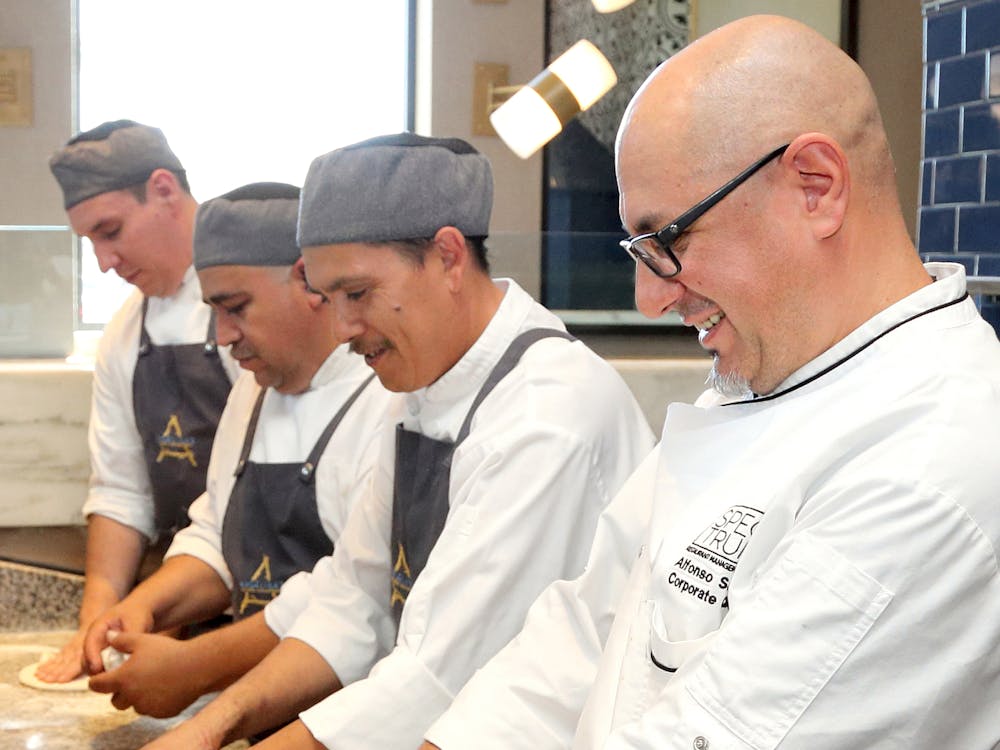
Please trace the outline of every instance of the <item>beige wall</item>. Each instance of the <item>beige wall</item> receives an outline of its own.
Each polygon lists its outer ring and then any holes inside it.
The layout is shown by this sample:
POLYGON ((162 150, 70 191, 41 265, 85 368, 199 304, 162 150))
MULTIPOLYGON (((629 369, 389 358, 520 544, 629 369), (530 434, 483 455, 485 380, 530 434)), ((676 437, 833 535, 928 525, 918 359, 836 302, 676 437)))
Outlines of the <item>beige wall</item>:
POLYGON ((544 3, 540 0, 510 0, 498 3, 482 3, 471 0, 420 0, 418 4, 417 81, 416 131, 425 135, 461 137, 469 141, 490 158, 494 169, 496 192, 491 226, 494 275, 515 277, 530 293, 537 296, 540 290, 540 252, 537 234, 541 226, 542 184, 542 157, 540 152, 527 160, 518 159, 497 137, 472 136, 471 130, 474 62, 504 63, 510 65, 510 83, 526 83, 544 67, 544 3))
POLYGON ((72 134, 71 0, 1 0, 0 5, 0 47, 28 47, 32 50, 33 67, 34 124, 29 127, 0 127, 0 225, 62 225, 66 223, 58 188, 48 171, 47 160, 52 151, 72 134))
POLYGON ((904 215, 910 234, 914 239, 919 196, 919 166, 921 150, 921 120, 923 27, 920 0, 860 0, 858 26, 858 61, 870 78, 878 99, 896 166, 898 190, 904 215))

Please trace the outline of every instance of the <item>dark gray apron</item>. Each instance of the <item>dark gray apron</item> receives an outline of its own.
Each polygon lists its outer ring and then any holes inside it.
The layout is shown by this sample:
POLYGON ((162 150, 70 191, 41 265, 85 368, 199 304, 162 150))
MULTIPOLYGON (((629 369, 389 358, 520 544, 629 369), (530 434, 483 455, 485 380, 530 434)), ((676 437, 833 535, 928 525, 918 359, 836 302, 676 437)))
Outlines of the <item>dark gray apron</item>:
POLYGON ((334 432, 350 408, 373 379, 374 373, 362 383, 345 402, 323 431, 305 462, 262 464, 248 461, 266 389, 261 389, 249 422, 240 458, 234 473, 236 477, 223 522, 221 538, 223 556, 234 580, 232 599, 234 620, 244 619, 259 611, 276 596, 282 584, 296 572, 311 569, 320 558, 332 553, 334 545, 323 530, 316 503, 315 469, 334 432))
POLYGON ((133 398, 135 422, 143 443, 144 457, 152 487, 156 529, 167 542, 174 532, 188 524, 187 508, 205 489, 207 468, 217 425, 231 388, 231 382, 221 363, 214 335, 214 312, 210 320, 204 343, 157 346, 152 343, 145 326, 148 298, 143 301, 140 342, 133 378, 133 398))
POLYGON ((514 339, 488 377, 475 398, 454 442, 438 440, 404 429, 402 424, 397 425, 391 548, 393 567, 390 596, 390 604, 398 627, 404 605, 413 584, 426 565, 428 558, 444 527, 449 509, 449 488, 451 464, 454 452, 469 434, 472 420, 477 409, 498 383, 514 369, 527 349, 541 339, 554 337, 575 340, 569 333, 555 329, 538 328, 524 332, 514 339))

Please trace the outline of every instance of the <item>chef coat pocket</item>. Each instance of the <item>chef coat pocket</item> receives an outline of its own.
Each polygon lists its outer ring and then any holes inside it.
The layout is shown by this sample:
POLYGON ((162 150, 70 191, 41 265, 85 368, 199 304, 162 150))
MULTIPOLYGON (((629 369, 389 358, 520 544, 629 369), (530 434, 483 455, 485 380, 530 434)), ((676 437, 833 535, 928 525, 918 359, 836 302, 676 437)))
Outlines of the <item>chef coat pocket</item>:
POLYGON ((659 602, 652 602, 649 620, 649 642, 650 658, 654 666, 665 673, 672 674, 689 661, 694 656, 703 653, 707 645, 718 631, 714 629, 708 633, 696 639, 673 641, 668 638, 666 632, 659 602))
POLYGON ((688 683, 689 694, 747 744, 759 750, 773 750, 857 648, 892 599, 893 594, 844 555, 806 532, 800 536, 762 578, 748 601, 741 608, 732 610, 688 683))

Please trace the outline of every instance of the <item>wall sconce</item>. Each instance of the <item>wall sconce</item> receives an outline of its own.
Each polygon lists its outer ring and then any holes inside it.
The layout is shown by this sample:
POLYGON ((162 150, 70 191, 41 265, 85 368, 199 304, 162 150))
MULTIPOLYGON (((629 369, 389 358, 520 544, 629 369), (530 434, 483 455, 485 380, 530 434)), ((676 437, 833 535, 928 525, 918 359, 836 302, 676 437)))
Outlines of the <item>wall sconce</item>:
POLYGON ((601 13, 610 13, 622 9, 630 4, 635 0, 592 0, 596 10, 601 13))
POLYGON ((506 86, 507 66, 485 63, 476 63, 476 91, 474 97, 474 134, 493 134, 484 129, 481 119, 483 113, 489 113, 489 120, 494 130, 519 157, 526 159, 550 140, 575 116, 588 108, 616 84, 617 77, 612 66, 599 50, 587 40, 581 40, 572 46, 525 86, 506 86))

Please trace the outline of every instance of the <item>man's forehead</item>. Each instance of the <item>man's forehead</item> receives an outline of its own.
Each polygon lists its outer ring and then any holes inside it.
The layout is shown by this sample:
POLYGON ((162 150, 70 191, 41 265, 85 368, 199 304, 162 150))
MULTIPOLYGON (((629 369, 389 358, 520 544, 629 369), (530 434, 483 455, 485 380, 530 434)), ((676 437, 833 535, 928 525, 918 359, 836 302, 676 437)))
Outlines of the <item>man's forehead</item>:
POLYGON ((344 243, 309 247, 302 249, 307 283, 312 287, 324 291, 330 291, 363 278, 369 278, 378 267, 377 258, 379 247, 355 243, 344 243))

